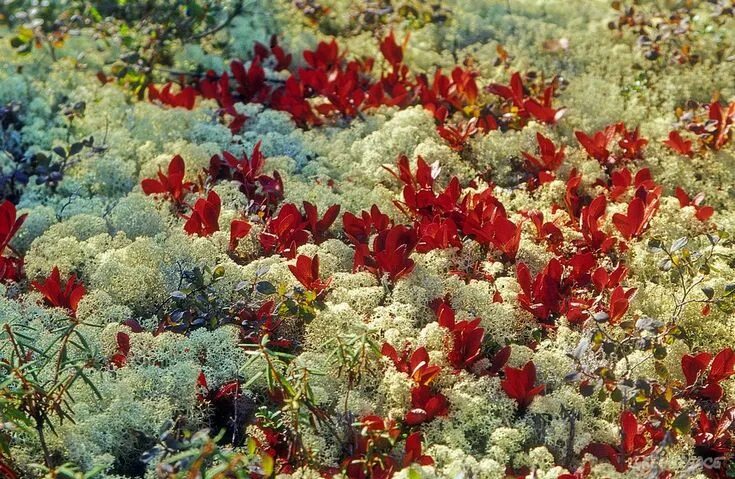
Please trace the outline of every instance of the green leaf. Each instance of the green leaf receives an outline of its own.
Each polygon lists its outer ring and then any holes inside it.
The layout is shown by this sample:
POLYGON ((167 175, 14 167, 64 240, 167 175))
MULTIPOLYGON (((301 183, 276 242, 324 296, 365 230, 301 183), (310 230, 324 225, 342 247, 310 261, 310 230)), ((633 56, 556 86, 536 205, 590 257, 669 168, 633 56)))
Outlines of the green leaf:
POLYGON ((691 423, 688 412, 683 412, 673 421, 672 425, 675 431, 679 434, 683 436, 689 435, 691 428, 691 423))
POLYGON ((218 279, 224 276, 225 272, 225 270, 224 266, 220 265, 213 270, 212 276, 214 279, 218 279))

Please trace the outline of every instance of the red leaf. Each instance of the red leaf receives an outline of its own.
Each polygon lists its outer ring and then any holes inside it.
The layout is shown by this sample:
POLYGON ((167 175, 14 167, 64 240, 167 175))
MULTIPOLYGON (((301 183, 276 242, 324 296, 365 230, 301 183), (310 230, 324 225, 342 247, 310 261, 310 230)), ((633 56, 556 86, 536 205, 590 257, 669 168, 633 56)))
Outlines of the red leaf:
POLYGON ((84 286, 76 281, 77 279, 75 275, 71 275, 67 280, 63 288, 58 267, 55 266, 50 275, 44 282, 33 281, 32 285, 35 289, 43 294, 46 302, 49 306, 65 308, 69 310, 75 315, 79 302, 86 293, 84 286))
POLYGON ((667 146, 674 151, 680 154, 691 157, 693 155, 692 146, 692 141, 683 139, 680 134, 676 131, 671 131, 668 136, 668 140, 663 141, 663 144, 667 146))
POLYGON ((534 386, 536 379, 536 370, 533 362, 529 362, 521 369, 509 367, 504 367, 505 379, 501 381, 501 387, 506 394, 517 402, 520 410, 525 410, 531 403, 536 395, 543 391, 545 387, 544 385, 534 386))
POLYGON ((230 228, 230 238, 228 247, 229 251, 234 251, 237 247, 240 239, 244 238, 250 232, 252 227, 247 221, 243 220, 236 219, 231 221, 230 228))

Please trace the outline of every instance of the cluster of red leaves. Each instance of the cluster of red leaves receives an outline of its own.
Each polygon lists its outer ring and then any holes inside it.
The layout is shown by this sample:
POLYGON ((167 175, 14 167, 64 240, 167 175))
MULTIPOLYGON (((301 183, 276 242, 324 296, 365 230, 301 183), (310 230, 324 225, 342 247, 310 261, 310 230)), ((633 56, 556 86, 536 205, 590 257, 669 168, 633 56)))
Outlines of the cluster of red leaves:
POLYGON ((665 434, 664 428, 656 427, 650 423, 640 424, 633 412, 626 410, 621 413, 620 418, 621 444, 616 446, 603 443, 593 443, 587 446, 583 452, 589 452, 597 457, 607 459, 619 473, 627 471, 631 461, 641 460, 649 455, 654 449, 656 443, 660 442, 665 434))
POLYGON ((274 300, 268 300, 256 309, 246 307, 238 311, 236 316, 242 328, 241 334, 245 343, 250 344, 262 344, 264 337, 268 337, 267 344, 271 347, 281 348, 285 350, 292 348, 293 344, 293 340, 282 337, 279 333, 283 320, 276 311, 276 305, 274 300))
MULTIPOLYGON (((205 197, 198 198, 192 206, 187 201, 187 196, 198 191, 205 191, 207 185, 211 186, 224 179, 236 182, 240 185, 240 189, 250 201, 252 211, 272 211, 282 198, 283 187, 280 175, 275 171, 271 177, 262 173, 264 158, 260 150, 260 143, 257 143, 250 156, 244 155, 239 159, 228 152, 213 156, 210 161, 210 166, 202 172, 206 180, 198 184, 184 181, 186 173, 184 161, 179 154, 170 160, 166 174, 159 170, 156 178, 146 178, 141 181, 142 191, 148 195, 158 195, 174 204, 176 209, 186 221, 183 229, 190 235, 209 236, 220 229, 219 220, 221 201, 216 192, 210 190, 205 197), (180 212, 188 209, 192 210, 188 216, 180 212)), ((229 249, 235 251, 239 240, 249 233, 251 226, 246 220, 236 219, 231 222, 229 249)))
POLYGON ((456 321, 455 313, 447 301, 441 301, 434 307, 438 320, 438 324, 449 331, 452 339, 449 351, 447 357, 450 363, 456 370, 467 369, 471 368, 480 358, 482 351, 482 344, 485 332, 483 328, 479 326, 480 318, 476 318, 472 320, 456 321))
POLYGON ((347 477, 357 479, 389 479, 395 472, 412 464, 431 465, 435 462, 431 457, 423 454, 422 440, 419 432, 402 433, 401 429, 395 421, 377 416, 365 416, 357 423, 351 446, 351 454, 343 461, 342 465, 347 477), (394 452, 395 446, 403 439, 404 444, 402 460, 396 459, 394 452))
POLYGON ((289 259, 294 258, 298 247, 307 243, 311 237, 317 245, 326 239, 330 228, 339 214, 340 205, 333 205, 320 217, 315 206, 307 202, 303 203, 305 213, 302 213, 296 205, 291 203, 283 204, 277 214, 267 219, 264 230, 259 237, 260 244, 267 253, 278 253, 289 259))
POLYGON ((397 370, 406 374, 414 381, 415 385, 411 391, 411 409, 406 415, 404 421, 407 426, 415 426, 433 420, 434 418, 447 415, 449 404, 448 399, 442 394, 433 390, 430 385, 442 369, 438 366, 429 364, 429 355, 425 348, 421 347, 412 352, 407 348, 399 355, 395 348, 388 343, 384 343, 381 350, 382 355, 391 360, 397 370))
POLYGON ((648 140, 640 136, 639 129, 628 130, 624 123, 620 122, 606 127, 602 130, 590 135, 580 131, 575 131, 575 136, 588 155, 596 160, 602 165, 608 168, 622 162, 640 159, 642 158, 644 148, 648 144, 648 140), (617 149, 614 149, 614 142, 617 138, 617 149))
POLYGON ((705 475, 714 479, 725 479, 729 475, 725 460, 732 457, 735 446, 735 433, 732 428, 735 423, 735 408, 729 407, 718 417, 701 409, 697 419, 697 423, 693 433, 695 454, 704 460, 712 461, 709 467, 704 468, 705 475), (720 467, 713 467, 717 464, 713 461, 718 461, 720 467))
MULTIPOLYGON (((717 99, 706 105, 695 106, 686 111, 682 111, 677 113, 685 131, 693 135, 698 141, 700 149, 707 149, 716 151, 721 149, 732 139, 733 126, 735 126, 735 101, 723 106, 717 99)), ((679 131, 674 130, 669 133, 668 139, 662 142, 673 151, 683 156, 692 157, 695 153, 692 140, 683 138, 679 131)))
POLYGON ((192 207, 192 211, 184 225, 184 229, 188 235, 209 236, 219 230, 219 218, 221 207, 221 201, 218 195, 214 191, 210 191, 206 198, 199 198, 192 207))
POLYGON ((214 183, 221 180, 233 181, 239 184, 240 191, 251 201, 256 208, 265 208, 271 210, 280 202, 283 196, 283 182, 277 170, 270 176, 263 173, 265 158, 260 149, 261 142, 257 142, 249 158, 245 153, 240 159, 228 152, 213 156, 210 160, 210 166, 205 171, 209 183, 214 183))
POLYGON ((462 196, 459 178, 453 177, 444 189, 440 190, 435 183, 440 171, 437 165, 430 166, 419 156, 417 160, 416 173, 412 173, 407 156, 399 157, 397 171, 389 170, 403 185, 403 201, 396 202, 396 206, 408 217, 413 219, 417 235, 417 251, 422 252, 453 247, 461 248, 464 240, 471 239, 486 248, 493 248, 507 260, 513 260, 518 250, 521 230, 520 226, 509 220, 504 207, 492 194, 492 189, 489 188, 480 193, 468 193, 462 196))
POLYGON ((0 281, 8 280, 15 281, 19 280, 22 273, 23 260, 16 255, 13 256, 5 255, 6 250, 12 251, 10 244, 12 239, 25 221, 27 214, 18 216, 15 205, 6 199, 0 205, 0 281))
POLYGON ((697 136, 702 146, 712 150, 719 150, 732 139, 733 128, 735 125, 735 101, 723 106, 719 101, 715 100, 708 105, 703 106, 704 115, 695 115, 685 126, 686 129, 697 136))
POLYGON ((674 193, 679 202, 680 206, 683 208, 691 205, 695 210, 695 217, 701 221, 707 221, 714 213, 713 207, 705 205, 701 205, 705 197, 704 193, 700 192, 692 198, 680 187, 676 187, 674 193))
POLYGON ((66 309, 75 315, 80 301, 87 291, 80 282, 77 282, 77 276, 72 274, 67 280, 65 284, 61 279, 59 269, 55 266, 48 278, 43 281, 33 281, 32 286, 43 295, 47 305, 66 309))
POLYGON ((304 127, 319 125, 331 117, 356 118, 365 110, 385 106, 406 107, 412 105, 421 105, 432 113, 438 123, 437 131, 456 151, 462 150, 467 140, 479 131, 483 133, 500 128, 521 128, 531 119, 550 124, 557 123, 565 110, 552 108, 557 81, 541 88, 525 88, 520 73, 513 74, 509 86, 494 84, 487 88, 488 92, 501 98, 500 105, 493 105, 481 98, 475 72, 457 66, 448 75, 438 69, 431 79, 424 74, 412 75, 403 61, 403 53, 408 37, 399 45, 391 31, 379 44, 384 61, 379 75, 375 73, 376 58, 346 60, 346 51, 341 51, 336 40, 320 42, 314 51, 303 51, 304 66, 291 69, 292 56, 284 51, 273 37, 269 47, 257 43, 253 50, 253 59, 247 67, 241 60, 232 60, 229 70, 220 74, 210 71, 190 85, 182 84, 177 93, 172 93, 173 86, 170 82, 160 89, 153 85, 149 87, 149 100, 175 107, 193 108, 196 95, 215 100, 220 108, 220 115, 228 119, 230 129, 235 133, 241 129, 247 118, 237 110, 236 105, 254 102, 264 104, 273 109, 288 112, 296 123, 304 127), (268 78, 264 66, 275 71, 289 71, 286 80, 268 78), (447 123, 456 113, 460 118, 455 126, 447 123))
POLYGON ((729 348, 725 348, 713 357, 712 353, 704 352, 693 355, 684 355, 681 361, 682 370, 686 380, 685 389, 685 397, 711 401, 716 403, 722 399, 724 393, 720 383, 735 374, 735 352, 729 348))
POLYGON ((185 163, 180 155, 176 155, 170 160, 166 175, 159 169, 157 175, 157 179, 153 178, 147 178, 142 180, 141 185, 143 191, 146 195, 161 194, 167 199, 173 202, 178 206, 184 205, 186 195, 192 192, 193 183, 189 182, 184 182, 185 172, 185 163))
POLYGON ((627 268, 620 265, 610 272, 604 267, 598 266, 596 256, 589 252, 576 254, 570 258, 553 258, 540 273, 532 277, 527 266, 523 263, 517 264, 516 275, 521 291, 517 298, 521 307, 533 315, 542 327, 555 328, 555 322, 561 315, 565 315, 570 323, 581 323, 590 318, 593 313, 604 314, 611 323, 618 323, 628 309, 630 300, 635 292, 635 288, 624 289, 621 284, 627 273, 627 268))
POLYGON ((559 168, 565 157, 564 146, 557 148, 552 141, 541 134, 537 132, 536 136, 539 147, 539 152, 538 156, 534 156, 526 152, 521 152, 527 161, 529 171, 533 174, 533 178, 528 182, 529 190, 532 190, 539 186, 549 182, 555 179, 554 171, 559 168))
POLYGON ((522 369, 507 366, 503 369, 505 377, 501 382, 501 387, 506 394, 517 402, 519 410, 524 411, 531 403, 536 396, 545 390, 545 385, 535 385, 536 381, 536 369, 533 362, 527 362, 522 369))
POLYGON ((299 255, 296 259, 296 265, 289 265, 289 269, 297 280, 303 285, 305 289, 314 292, 318 297, 328 288, 331 282, 331 278, 322 281, 319 276, 319 258, 317 254, 313 258, 303 255, 299 255))
POLYGON ((490 85, 487 89, 490 93, 494 94, 504 99, 506 103, 504 109, 506 116, 511 112, 523 121, 522 126, 528 119, 533 119, 542 123, 551 124, 557 123, 565 113, 565 108, 556 109, 552 107, 552 101, 556 87, 553 81, 551 85, 545 87, 539 97, 533 97, 523 83, 520 73, 515 72, 511 77, 509 85, 495 84, 490 85))
POLYGON ((177 93, 172 92, 173 84, 168 82, 160 91, 155 85, 150 84, 148 88, 148 97, 151 102, 159 102, 166 105, 184 108, 191 111, 194 108, 197 92, 193 87, 189 86, 183 87, 177 93))
MULTIPOLYGON (((731 425, 735 419, 735 408, 729 408, 718 416, 716 405, 723 399, 724 392, 720 383, 735 375, 735 354, 731 348, 725 348, 715 355, 707 352, 683 356, 680 362, 686 383, 671 390, 666 395, 667 411, 662 417, 654 410, 641 422, 631 410, 622 411, 620 418, 621 441, 619 445, 592 443, 583 451, 608 460, 619 472, 626 472, 631 464, 647 458, 670 433, 670 439, 675 441, 681 432, 674 427, 670 431, 667 425, 674 415, 693 415, 697 418, 691 436, 694 441, 695 454, 704 460, 724 461, 731 457, 735 442, 731 425), (694 411, 682 411, 681 399, 693 401, 694 411)), ((708 477, 719 478, 726 478, 726 468, 722 462, 719 467, 704 467, 703 471, 708 477)), ((672 477, 669 472, 664 471, 660 477, 672 477)))

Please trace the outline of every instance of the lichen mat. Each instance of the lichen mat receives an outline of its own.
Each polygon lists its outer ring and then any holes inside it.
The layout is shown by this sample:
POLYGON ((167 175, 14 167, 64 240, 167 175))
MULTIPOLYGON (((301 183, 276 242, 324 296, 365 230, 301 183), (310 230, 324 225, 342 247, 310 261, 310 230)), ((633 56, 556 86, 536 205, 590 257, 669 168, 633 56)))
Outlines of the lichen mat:
POLYGON ((731 0, 638 2, 562 0, 408 2, 158 0, 15 2, 0 7, 0 396, 0 476, 11 479, 254 478, 526 478, 533 479, 735 477, 735 352, 735 216, 731 210, 735 178, 735 5, 731 0))

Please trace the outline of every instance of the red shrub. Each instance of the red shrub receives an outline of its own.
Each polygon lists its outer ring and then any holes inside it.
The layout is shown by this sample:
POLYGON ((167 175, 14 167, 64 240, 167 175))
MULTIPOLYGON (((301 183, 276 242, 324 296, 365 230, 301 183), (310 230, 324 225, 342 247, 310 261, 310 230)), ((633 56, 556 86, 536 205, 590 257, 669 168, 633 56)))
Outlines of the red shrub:
POLYGON ((312 236, 314 243, 319 244, 323 242, 327 237, 328 231, 338 216, 341 208, 340 205, 333 205, 327 209, 322 218, 320 220, 316 207, 311 203, 304 201, 303 203, 305 214, 305 219, 307 227, 312 236))
POLYGON ((379 279, 386 275, 389 282, 394 283, 400 278, 409 274, 414 269, 414 261, 409 257, 417 243, 417 235, 414 229, 401 225, 396 225, 384 230, 380 231, 373 241, 372 250, 365 244, 356 244, 353 268, 356 272, 363 269, 374 273, 379 279))
POLYGON ((32 286, 38 291, 43 294, 46 302, 49 306, 65 308, 75 314, 80 300, 85 295, 86 291, 81 282, 77 282, 77 275, 72 275, 67 279, 66 284, 62 284, 58 267, 54 267, 49 277, 42 282, 33 281, 32 286))
POLYGON ((704 193, 699 193, 692 198, 680 187, 675 187, 675 195, 679 202, 681 208, 689 206, 695 207, 695 217, 701 221, 706 221, 714 214, 714 210, 711 206, 701 205, 705 197, 704 193))
POLYGON ((259 141, 254 147, 250 157, 244 154, 242 158, 238 158, 228 152, 213 156, 210 160, 210 167, 206 170, 211 182, 223 179, 235 181, 240 184, 240 191, 257 206, 274 207, 280 202, 283 196, 283 185, 280 175, 275 170, 272 176, 265 175, 262 171, 265 163, 265 158, 259 149, 261 144, 259 141))
POLYGON ((289 203, 282 206, 277 216, 271 217, 268 221, 264 231, 260 234, 259 239, 261 245, 268 254, 275 252, 289 259, 293 259, 299 246, 306 244, 309 238, 309 234, 306 229, 307 225, 303 219, 301 213, 294 204, 289 203))
POLYGON ((148 87, 148 95, 149 101, 158 101, 163 104, 175 107, 181 107, 191 111, 195 104, 197 91, 191 86, 182 87, 178 93, 172 93, 171 89, 173 85, 169 82, 159 91, 152 83, 148 87))
POLYGON ((381 354, 391 360, 398 371, 406 373, 420 386, 428 386, 433 379, 438 375, 441 370, 439 366, 429 364, 429 358, 427 350, 423 347, 421 347, 412 352, 406 349, 399 356, 395 348, 388 343, 384 343, 381 350, 381 354))
POLYGON ((671 131, 669 135, 667 140, 663 141, 663 144, 679 154, 691 157, 693 155, 692 144, 692 140, 686 140, 682 138, 679 132, 675 131, 671 131))
POLYGON ((448 414, 449 401, 444 395, 439 392, 433 392, 429 386, 415 386, 411 392, 411 408, 405 418, 406 425, 413 426, 427 422, 429 422, 437 417, 442 417, 448 414))
POLYGON ((192 191, 193 183, 183 181, 185 174, 185 163, 180 155, 176 155, 170 160, 166 175, 159 169, 157 175, 159 179, 153 179, 147 178, 142 180, 141 185, 143 191, 146 195, 161 194, 178 205, 183 205, 185 196, 192 191))
POLYGON ((718 402, 722 399, 724 392, 720 382, 735 374, 735 352, 729 348, 725 348, 712 358, 712 353, 704 352, 693 355, 683 355, 681 362, 682 370, 686 380, 686 396, 718 402))
POLYGON ((231 220, 230 229, 230 238, 228 246, 228 251, 234 251, 237 247, 240 239, 244 238, 250 232, 252 227, 247 221, 238 219, 231 220))
POLYGON ((6 248, 10 249, 10 242, 25 221, 27 214, 18 216, 15 205, 6 199, 0 205, 0 281, 5 280, 10 280, 15 281, 19 280, 22 273, 23 260, 21 258, 4 256, 4 252, 6 248))
POLYGON ((123 332, 118 332, 116 336, 116 340, 117 348, 116 352, 111 356, 110 361, 114 365, 119 368, 125 366, 127 362, 127 358, 130 350, 130 346, 129 335, 123 332))
POLYGON ((620 420, 621 442, 619 446, 613 446, 609 444, 599 443, 593 443, 587 446, 582 453, 590 453, 599 458, 604 458, 610 461, 618 472, 625 472, 629 467, 628 460, 641 458, 647 456, 655 447, 655 441, 650 441, 650 445, 648 438, 655 439, 663 439, 663 431, 648 425, 639 425, 635 415, 630 411, 626 410, 621 413, 620 420))
POLYGON ((484 339, 484 329, 478 325, 482 319, 478 318, 471 321, 465 320, 457 322, 455 319, 455 313, 447 302, 442 301, 434 308, 438 318, 438 324, 451 332, 452 336, 452 343, 451 348, 447 355, 447 359, 456 370, 465 369, 469 369, 480 357, 482 350, 482 343, 484 339))
POLYGON ((317 254, 313 258, 303 255, 299 255, 296 259, 296 265, 289 265, 289 269, 299 282, 308 290, 313 292, 318 296, 324 292, 329 286, 331 282, 331 278, 323 282, 319 277, 319 258, 317 254))
POLYGON ((516 401, 520 410, 525 410, 531 403, 535 397, 537 395, 544 391, 546 385, 541 385, 535 386, 536 380, 536 370, 533 362, 529 362, 521 369, 514 368, 507 366, 504 369, 505 377, 501 382, 501 386, 503 390, 508 396, 516 401))
POLYGON ((210 191, 206 198, 199 198, 194 205, 192 213, 188 218, 184 226, 184 230, 190 235, 209 236, 213 233, 219 230, 219 218, 221 207, 221 201, 216 192, 210 191))

